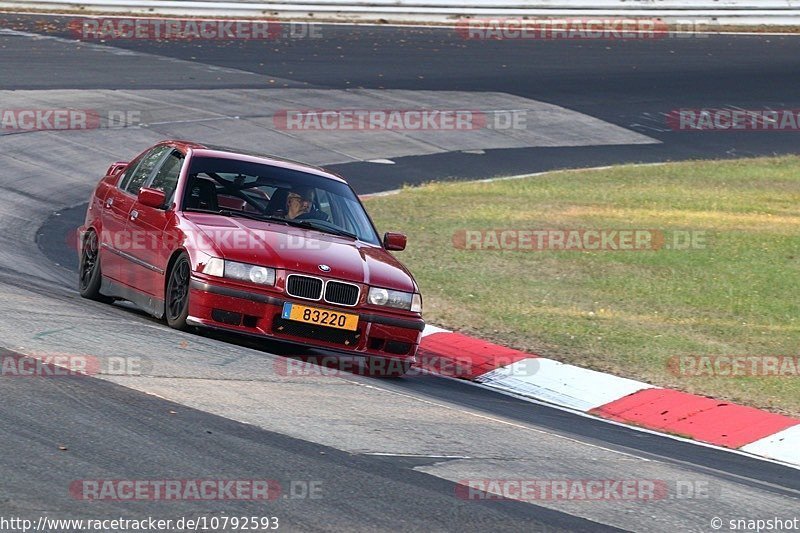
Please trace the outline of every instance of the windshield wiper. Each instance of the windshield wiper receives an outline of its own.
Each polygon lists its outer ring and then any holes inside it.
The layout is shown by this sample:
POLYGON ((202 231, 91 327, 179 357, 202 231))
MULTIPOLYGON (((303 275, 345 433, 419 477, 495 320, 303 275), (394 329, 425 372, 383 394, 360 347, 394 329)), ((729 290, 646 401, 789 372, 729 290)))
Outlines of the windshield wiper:
POLYGON ((237 216, 254 220, 261 221, 276 222, 286 224, 288 224, 288 221, 282 217, 245 212, 225 209, 221 209, 217 213, 229 216, 237 216))
POLYGON ((286 224, 289 223, 284 219, 285 218, 267 215, 261 215, 254 213, 225 209, 215 210, 199 208, 187 208, 186 211, 207 213, 212 214, 218 214, 227 216, 247 218, 253 220, 275 222, 286 224))
POLYGON ((355 234, 339 228, 321 220, 310 219, 298 220, 290 220, 286 220, 286 223, 294 226, 306 228, 337 235, 357 240, 358 236, 355 234))

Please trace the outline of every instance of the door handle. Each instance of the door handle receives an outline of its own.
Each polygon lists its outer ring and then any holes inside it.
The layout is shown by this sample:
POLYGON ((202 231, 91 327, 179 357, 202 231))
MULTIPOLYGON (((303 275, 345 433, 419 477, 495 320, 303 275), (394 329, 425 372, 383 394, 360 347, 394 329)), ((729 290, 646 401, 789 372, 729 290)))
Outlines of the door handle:
POLYGON ((113 198, 108 198, 105 203, 105 207, 108 208, 112 207, 113 203, 113 198))
POLYGON ((131 221, 135 221, 138 217, 139 215, 138 211, 134 210, 130 212, 130 219, 131 221))

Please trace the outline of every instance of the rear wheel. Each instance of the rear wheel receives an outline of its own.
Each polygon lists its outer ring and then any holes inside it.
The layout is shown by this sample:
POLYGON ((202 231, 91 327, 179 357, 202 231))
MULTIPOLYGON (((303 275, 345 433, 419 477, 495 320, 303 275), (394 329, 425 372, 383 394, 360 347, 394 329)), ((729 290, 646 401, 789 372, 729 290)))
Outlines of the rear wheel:
POLYGON ((166 289, 165 302, 165 312, 166 320, 169 326, 176 329, 183 330, 188 329, 187 320, 189 309, 190 262, 187 254, 183 251, 174 263, 169 271, 166 289))
POLYGON ((96 231, 90 230, 84 234, 79 263, 79 292, 82 297, 106 303, 110 303, 114 300, 99 293, 102 279, 99 252, 99 241, 96 231))

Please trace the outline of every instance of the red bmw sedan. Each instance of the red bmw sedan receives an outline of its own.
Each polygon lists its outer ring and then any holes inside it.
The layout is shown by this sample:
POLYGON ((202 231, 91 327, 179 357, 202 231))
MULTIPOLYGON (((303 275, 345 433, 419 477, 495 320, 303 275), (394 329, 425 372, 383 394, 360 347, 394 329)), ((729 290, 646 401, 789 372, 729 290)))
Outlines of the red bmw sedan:
POLYGON ((80 247, 79 286, 82 297, 109 302, 118 299, 128 300, 177 329, 199 326, 254 335, 388 361, 393 375, 402 374, 412 366, 423 327, 421 295, 412 274, 389 252, 405 249, 406 236, 387 232, 381 239, 356 194, 343 179, 323 169, 272 157, 259 156, 183 141, 163 141, 130 161, 113 163, 92 194, 83 226, 78 229, 80 247))

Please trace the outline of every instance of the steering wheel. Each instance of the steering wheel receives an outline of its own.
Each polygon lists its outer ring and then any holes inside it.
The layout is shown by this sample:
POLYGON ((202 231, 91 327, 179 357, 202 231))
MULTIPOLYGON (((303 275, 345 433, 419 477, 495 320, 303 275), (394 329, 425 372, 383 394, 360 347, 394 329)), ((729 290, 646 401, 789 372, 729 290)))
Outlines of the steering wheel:
POLYGON ((320 210, 316 210, 308 213, 304 213, 299 215, 295 217, 295 220, 319 220, 327 222, 329 217, 326 213, 320 210))

